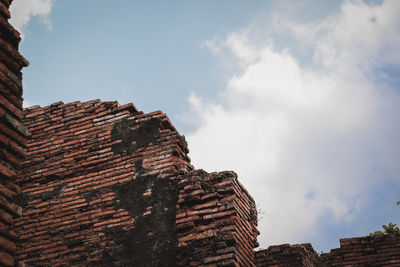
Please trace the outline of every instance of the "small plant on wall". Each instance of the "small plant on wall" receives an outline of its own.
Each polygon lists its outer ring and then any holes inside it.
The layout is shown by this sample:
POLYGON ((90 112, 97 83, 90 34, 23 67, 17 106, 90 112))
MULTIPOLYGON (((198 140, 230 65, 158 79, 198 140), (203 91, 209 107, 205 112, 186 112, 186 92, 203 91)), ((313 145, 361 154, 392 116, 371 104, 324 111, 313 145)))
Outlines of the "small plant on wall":
MULTIPOLYGON (((390 222, 388 225, 382 225, 383 231, 379 230, 369 234, 369 236, 393 234, 400 234, 400 229, 397 225, 390 222)), ((399 202, 398 200, 397 205, 400 205, 400 201, 399 202)))

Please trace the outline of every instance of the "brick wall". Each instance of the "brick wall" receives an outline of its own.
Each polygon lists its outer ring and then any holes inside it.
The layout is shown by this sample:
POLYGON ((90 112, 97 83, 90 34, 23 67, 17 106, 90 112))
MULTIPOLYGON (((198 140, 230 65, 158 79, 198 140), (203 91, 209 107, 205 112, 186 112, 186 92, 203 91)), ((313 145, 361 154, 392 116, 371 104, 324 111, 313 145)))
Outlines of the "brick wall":
POLYGON ((13 228, 13 220, 21 214, 21 208, 16 204, 20 189, 15 183, 17 176, 17 172, 21 166, 21 162, 24 156, 25 139, 27 132, 21 122, 22 116, 22 76, 21 71, 22 67, 27 66, 28 62, 18 53, 18 46, 20 39, 19 33, 7 22, 10 16, 8 9, 12 1, 6 0, 0 0, 0 152, 1 156, 0 161, 0 265, 10 266, 14 266, 14 254, 16 250, 16 245, 17 235, 13 228))
POLYGON ((23 165, 22 176, 17 182, 22 185, 24 215, 14 223, 20 236, 20 241, 17 256, 20 263, 58 266, 67 264, 141 266, 160 266, 161 262, 174 265, 176 252, 175 213, 177 194, 177 185, 174 179, 178 171, 188 170, 192 168, 188 161, 186 143, 171 124, 163 112, 144 114, 131 105, 120 106, 115 102, 90 101, 83 103, 77 102, 68 104, 58 103, 45 107, 34 106, 26 110, 24 122, 28 127, 30 133, 27 145, 27 155, 23 165))
POLYGON ((340 240, 340 248, 334 249, 327 253, 321 255, 321 261, 324 265, 322 266, 400 266, 400 235, 378 235, 373 237, 366 237, 346 238, 340 240))
POLYGON ((55 266, 68 264, 134 266, 174 266, 197 262, 211 266, 217 263, 221 265, 252 266, 254 259, 253 249, 256 245, 257 223, 254 201, 238 181, 235 173, 227 172, 207 174, 203 171, 195 171, 187 155, 188 151, 184 138, 177 132, 164 113, 159 111, 147 114, 138 111, 132 104, 121 106, 116 102, 103 102, 96 100, 83 103, 77 102, 66 104, 60 102, 44 107, 34 106, 25 111, 24 122, 29 131, 26 156, 23 164, 22 175, 17 181, 22 186, 21 203, 24 213, 15 223, 20 236, 17 257, 21 264, 39 264, 55 266), (196 250, 186 250, 194 246, 200 245, 196 250), (201 260, 198 255, 209 255, 201 260), (197 220, 190 214, 198 214, 197 220), (212 232, 212 236, 203 237, 212 232))
POLYGON ((196 170, 179 177, 179 191, 177 211, 177 230, 180 266, 254 266, 254 248, 258 245, 256 240, 258 233, 257 228, 257 214, 254 201, 237 179, 236 174, 232 172, 208 173, 201 170, 196 170))
POLYGON ((314 250, 311 244, 302 244, 296 245, 282 244, 284 245, 271 246, 267 248, 269 249, 261 250, 256 252, 256 266, 259 267, 270 266, 279 267, 298 266, 313 267, 318 266, 318 254, 314 250))
POLYGON ((364 237, 346 238, 340 240, 340 248, 333 249, 328 253, 324 253, 319 255, 315 252, 310 244, 291 245, 287 244, 276 246, 271 246, 265 250, 256 251, 256 267, 272 266, 276 267, 293 266, 321 267, 338 266, 346 266, 350 267, 355 266, 400 266, 400 235, 378 235, 373 237, 368 236, 364 237))

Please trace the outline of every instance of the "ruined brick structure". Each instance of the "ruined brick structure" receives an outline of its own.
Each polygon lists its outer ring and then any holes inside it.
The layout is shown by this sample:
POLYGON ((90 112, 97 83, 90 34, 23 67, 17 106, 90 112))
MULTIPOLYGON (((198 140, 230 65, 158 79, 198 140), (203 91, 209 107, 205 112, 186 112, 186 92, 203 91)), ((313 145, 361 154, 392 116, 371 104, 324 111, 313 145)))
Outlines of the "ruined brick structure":
POLYGON ((340 248, 332 249, 330 253, 321 254, 320 261, 323 266, 400 266, 400 235, 378 235, 372 237, 368 236, 366 237, 346 238, 340 240, 340 248))
POLYGON ((21 122, 23 116, 22 111, 22 79, 21 68, 28 65, 26 60, 18 53, 18 46, 20 39, 19 33, 7 22, 10 17, 8 9, 11 1, 7 0, 0 0, 0 154, 1 152, 0 164, 0 265, 7 266, 14 266, 14 254, 16 251, 16 245, 17 235, 12 227, 14 219, 21 215, 22 211, 21 207, 17 205, 17 196, 20 191, 19 187, 15 183, 18 171, 21 167, 21 162, 24 156, 25 138, 27 133, 21 122))
POLYGON ((303 266, 310 267, 319 266, 319 262, 318 255, 314 250, 311 244, 307 244, 293 245, 286 244, 282 245, 276 246, 270 246, 268 249, 256 251, 256 266, 303 266))
POLYGON ((202 170, 196 170, 190 163, 186 141, 176 130, 164 113, 158 111, 146 114, 140 111, 132 104, 120 105, 116 102, 103 102, 99 100, 64 104, 60 102, 44 107, 34 106, 22 111, 22 81, 21 68, 29 64, 18 52, 19 34, 8 24, 10 0, 0 0, 0 169, 0 266, 246 266, 400 266, 400 236, 395 235, 342 239, 340 248, 318 256, 310 244, 272 246, 264 250, 254 251, 257 246, 257 213, 254 201, 233 172, 208 173, 202 170))
POLYGON ((121 106, 116 102, 102 102, 98 100, 82 103, 78 102, 66 104, 60 102, 46 107, 33 106, 25 111, 24 122, 29 132, 26 157, 18 183, 22 188, 22 206, 25 214, 15 221, 16 230, 20 235, 17 257, 20 262, 31 264, 39 262, 45 265, 55 266, 68 264, 134 266, 163 266, 213 264, 230 264, 238 266, 254 266, 254 250, 256 246, 257 218, 254 201, 232 172, 210 173, 194 170, 187 155, 188 151, 184 138, 177 132, 164 113, 159 111, 147 114, 138 111, 132 104, 121 106))
POLYGON ((235 173, 229 172, 213 173, 209 174, 203 171, 193 171, 178 177, 179 193, 176 219, 178 242, 178 251, 179 265, 186 266, 211 265, 216 264, 234 266, 254 266, 254 253, 253 248, 257 246, 257 215, 254 201, 245 189, 239 182, 235 173))
POLYGON ((361 266, 400 266, 400 235, 392 234, 394 235, 381 235, 340 239, 340 248, 332 249, 329 253, 325 253, 318 255, 314 250, 310 244, 292 245, 287 244, 278 246, 271 246, 265 250, 256 251, 256 266, 274 266, 279 267, 296 266, 317 267, 340 266, 358 267, 361 266))

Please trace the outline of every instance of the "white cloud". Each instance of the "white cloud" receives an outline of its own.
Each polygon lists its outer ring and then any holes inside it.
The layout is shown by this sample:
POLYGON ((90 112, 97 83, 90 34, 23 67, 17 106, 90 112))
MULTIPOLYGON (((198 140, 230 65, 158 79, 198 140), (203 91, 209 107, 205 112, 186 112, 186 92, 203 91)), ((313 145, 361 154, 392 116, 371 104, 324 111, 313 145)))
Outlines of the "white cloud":
POLYGON ((215 40, 206 43, 214 53, 233 54, 243 71, 227 80, 227 86, 219 95, 218 99, 211 102, 193 95, 189 99, 194 117, 198 122, 198 128, 187 136, 191 151, 190 155, 195 166, 211 171, 229 169, 235 170, 265 214, 259 226, 262 246, 280 243, 310 241, 318 222, 325 215, 335 222, 350 221, 357 215, 369 193, 382 177, 376 176, 376 169, 382 169, 390 178, 399 179, 400 168, 396 162, 400 155, 398 144, 400 133, 396 114, 400 114, 400 94, 385 83, 385 67, 389 65, 400 66, 400 17, 395 13, 400 7, 399 1, 386 1, 379 5, 368 5, 361 1, 346 1, 341 4, 340 12, 318 21, 303 24, 287 21, 275 21, 279 27, 276 31, 288 30, 300 46, 308 47, 313 53, 312 64, 305 67, 289 49, 273 46, 275 40, 266 40, 264 46, 260 44, 247 30, 231 34, 218 46, 215 40))
POLYGON ((364 70, 384 64, 398 64, 400 60, 400 47, 397 45, 400 41, 399 31, 398 27, 399 19, 396 14, 400 7, 399 1, 387 1, 382 5, 369 5, 359 0, 357 1, 348 1, 342 4, 340 13, 329 17, 319 24, 312 23, 303 25, 292 25, 293 31, 297 34, 298 40, 305 40, 311 42, 317 41, 315 44, 315 60, 326 67, 335 68, 346 66, 351 67, 358 67, 364 70))
POLYGON ((31 18, 35 16, 39 17, 44 25, 49 29, 52 27, 48 17, 50 13, 55 0, 14 0, 11 5, 10 9, 11 15, 10 23, 20 32, 23 37, 25 33, 25 29, 29 22, 31 18))
POLYGON ((23 108, 27 108, 31 106, 32 106, 29 102, 24 99, 23 102, 23 106, 22 104, 23 108))

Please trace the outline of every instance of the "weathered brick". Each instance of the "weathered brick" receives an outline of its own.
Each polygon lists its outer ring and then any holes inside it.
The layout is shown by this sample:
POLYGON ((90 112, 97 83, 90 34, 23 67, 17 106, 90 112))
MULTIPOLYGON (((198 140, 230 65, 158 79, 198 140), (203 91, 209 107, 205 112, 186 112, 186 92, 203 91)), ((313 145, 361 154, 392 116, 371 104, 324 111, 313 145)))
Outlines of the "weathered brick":
POLYGON ((4 264, 6 266, 14 266, 14 261, 15 263, 14 257, 8 253, 3 251, 4 252, 0 252, 0 263, 4 264))

